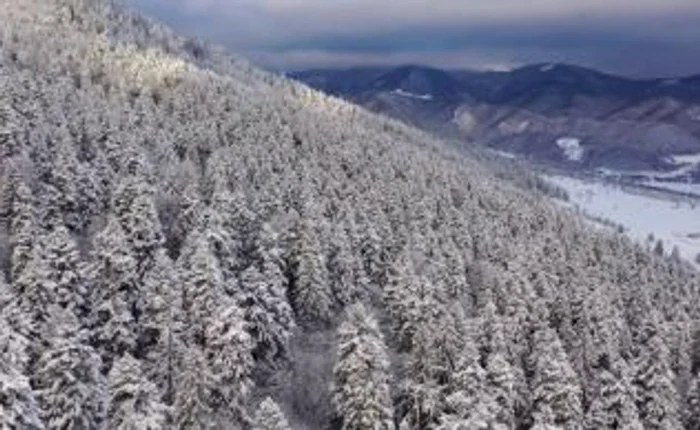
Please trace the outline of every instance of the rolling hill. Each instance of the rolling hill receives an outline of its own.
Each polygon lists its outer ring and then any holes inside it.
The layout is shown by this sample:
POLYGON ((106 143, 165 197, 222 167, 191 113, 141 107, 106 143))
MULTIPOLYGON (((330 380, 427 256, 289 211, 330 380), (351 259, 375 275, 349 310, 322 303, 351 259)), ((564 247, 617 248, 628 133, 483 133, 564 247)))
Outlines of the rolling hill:
MULTIPOLYGON (((498 150, 514 153, 539 161, 565 167, 589 170, 603 168, 621 171, 646 171, 667 172, 675 169, 670 157, 700 153, 700 76, 672 79, 634 80, 610 75, 581 67, 563 64, 539 64, 504 72, 447 71, 418 66, 340 70, 315 70, 291 73, 290 76, 328 93, 351 100, 376 112, 382 113, 446 137, 468 142, 476 142, 498 150), (578 147, 582 155, 573 158, 563 147, 568 143, 578 147)), ((700 181, 700 166, 696 165, 692 172, 675 179, 700 181)))
MULTIPOLYGON (((254 67, 223 49, 176 35, 170 29, 109 1, 57 0, 0 0, 0 407, 0 427, 14 429, 456 429, 668 429, 695 428, 700 421, 697 337, 700 287, 699 273, 678 259, 593 227, 540 195, 496 178, 490 170, 426 133, 254 67)), ((416 78, 404 91, 409 94, 438 89, 416 78)))

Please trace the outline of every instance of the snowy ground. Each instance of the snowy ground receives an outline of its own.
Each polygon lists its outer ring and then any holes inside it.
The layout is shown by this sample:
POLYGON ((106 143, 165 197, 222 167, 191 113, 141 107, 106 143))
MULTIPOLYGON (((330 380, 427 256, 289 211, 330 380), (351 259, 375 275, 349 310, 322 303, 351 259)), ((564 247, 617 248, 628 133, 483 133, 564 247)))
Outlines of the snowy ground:
POLYGON ((404 97, 416 99, 420 100, 429 101, 433 99, 432 95, 428 94, 417 94, 405 91, 401 89, 397 89, 392 92, 395 94, 404 97))
POLYGON ((565 157, 571 161, 575 161, 578 162, 582 161, 584 155, 584 151, 580 144, 580 139, 568 137, 564 137, 557 140, 556 144, 564 153, 565 157))
POLYGON ((692 262, 700 252, 700 201, 691 202, 686 199, 670 197, 663 198, 640 194, 614 185, 596 181, 590 181, 563 176, 545 176, 549 181, 567 190, 570 195, 572 205, 589 215, 608 219, 625 227, 628 234, 643 244, 650 233, 663 241, 665 249, 669 252, 677 245, 682 257, 692 262))

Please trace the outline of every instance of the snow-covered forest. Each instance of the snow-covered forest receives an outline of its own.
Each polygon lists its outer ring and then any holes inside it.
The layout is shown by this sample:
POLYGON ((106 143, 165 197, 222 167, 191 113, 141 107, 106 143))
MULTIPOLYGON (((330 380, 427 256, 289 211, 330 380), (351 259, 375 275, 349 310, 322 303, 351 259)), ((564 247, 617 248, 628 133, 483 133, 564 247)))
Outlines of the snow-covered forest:
POLYGON ((0 0, 0 428, 37 430, 138 429, 375 429, 495 430, 698 429, 700 424, 699 276, 689 265, 651 253, 623 237, 595 230, 541 196, 496 178, 490 171, 424 134, 258 69, 214 46, 177 36, 164 27, 103 0, 0 0))

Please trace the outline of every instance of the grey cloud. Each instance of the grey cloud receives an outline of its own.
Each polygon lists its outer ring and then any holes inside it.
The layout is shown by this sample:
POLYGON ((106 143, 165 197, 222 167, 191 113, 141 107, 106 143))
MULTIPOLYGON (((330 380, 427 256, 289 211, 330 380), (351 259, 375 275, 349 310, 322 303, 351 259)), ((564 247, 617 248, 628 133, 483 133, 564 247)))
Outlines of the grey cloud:
POLYGON ((396 64, 408 62, 445 66, 480 68, 487 67, 503 67, 536 61, 567 61, 622 73, 648 76, 697 73, 700 69, 700 3, 696 0, 616 0, 578 0, 574 1, 534 0, 526 2, 518 0, 459 1, 453 0, 320 0, 132 0, 138 5, 187 33, 207 37, 236 49, 264 66, 283 69, 366 64, 396 64))

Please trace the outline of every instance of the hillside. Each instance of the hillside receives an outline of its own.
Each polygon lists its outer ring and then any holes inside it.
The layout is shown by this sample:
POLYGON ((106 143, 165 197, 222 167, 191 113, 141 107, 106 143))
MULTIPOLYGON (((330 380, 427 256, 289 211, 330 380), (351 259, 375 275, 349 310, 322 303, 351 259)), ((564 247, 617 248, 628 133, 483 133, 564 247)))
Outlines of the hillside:
POLYGON ((250 66, 247 62, 201 42, 176 36, 168 28, 102 0, 0 0, 0 429, 277 429, 693 429, 700 423, 697 336, 700 276, 684 262, 650 252, 625 238, 588 227, 584 221, 555 207, 547 198, 515 187, 427 134, 250 66))
MULTIPOLYGON (((611 169, 625 173, 634 171, 655 172, 667 176, 678 168, 670 161, 674 157, 700 154, 700 89, 698 76, 685 78, 637 80, 614 76, 581 67, 563 64, 539 64, 504 72, 448 71, 418 66, 340 70, 315 70, 292 73, 290 76, 328 93, 345 98, 371 109, 444 136, 467 142, 475 141, 500 151, 505 151, 564 168, 582 170, 611 169), (564 147, 574 142, 580 156, 572 156, 564 147)), ((692 171, 671 175, 676 182, 690 179, 700 183, 700 165, 694 165, 692 171)))

